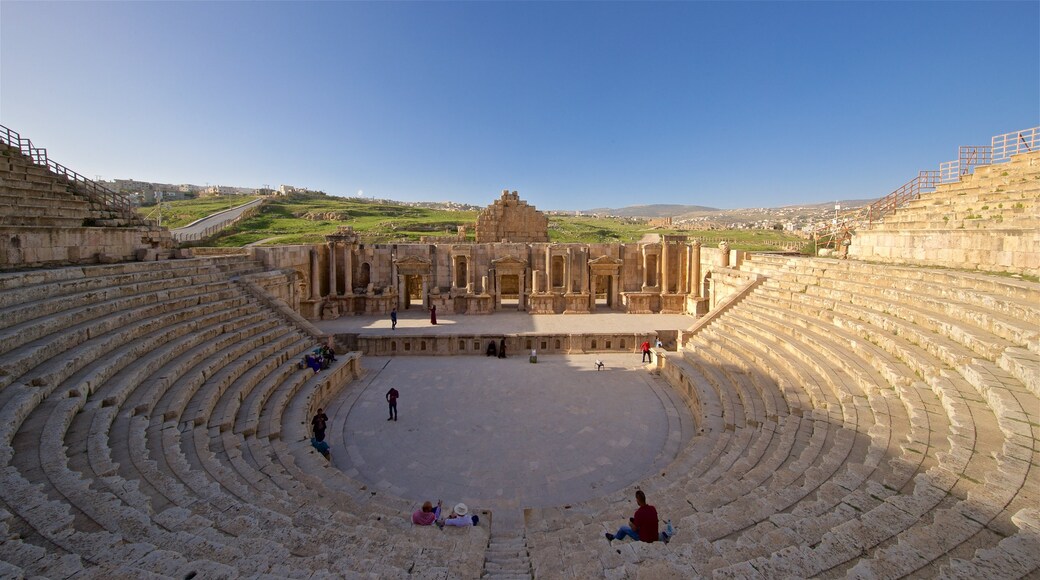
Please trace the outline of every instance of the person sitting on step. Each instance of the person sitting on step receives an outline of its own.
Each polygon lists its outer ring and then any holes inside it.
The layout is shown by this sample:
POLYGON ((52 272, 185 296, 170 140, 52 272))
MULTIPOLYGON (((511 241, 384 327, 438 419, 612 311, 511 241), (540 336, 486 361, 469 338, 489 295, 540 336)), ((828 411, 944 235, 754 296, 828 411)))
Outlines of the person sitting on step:
POLYGON ((414 525, 427 526, 434 524, 440 517, 442 506, 441 500, 438 500, 436 507, 429 501, 424 502, 421 508, 412 514, 412 522, 414 525))
POLYGON ((478 525, 480 518, 476 515, 469 516, 466 504, 460 502, 454 506, 452 512, 443 522, 439 524, 441 527, 445 526, 465 527, 478 525))
POLYGON ((630 536, 636 540, 651 543, 659 540, 658 525, 658 515, 655 507, 647 504, 645 495, 642 490, 638 490, 635 495, 636 501, 639 507, 629 520, 630 524, 619 528, 616 534, 606 533, 605 536, 609 542, 615 539, 622 540, 630 536))

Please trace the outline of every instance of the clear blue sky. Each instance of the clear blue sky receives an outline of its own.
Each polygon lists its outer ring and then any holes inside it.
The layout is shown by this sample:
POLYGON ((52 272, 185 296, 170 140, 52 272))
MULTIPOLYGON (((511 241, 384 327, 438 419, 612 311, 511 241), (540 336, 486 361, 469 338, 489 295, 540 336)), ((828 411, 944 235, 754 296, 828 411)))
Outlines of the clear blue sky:
POLYGON ((1040 125, 1040 2, 550 3, 350 3, 28 2, 0 1, 0 122, 48 148, 53 158, 86 175, 166 182, 249 186, 294 184, 341 195, 365 194, 402 200, 447 200, 488 204, 506 187, 543 209, 573 209, 655 203, 680 203, 736 208, 881 197, 917 173, 956 157, 957 145, 988 144, 990 135, 1040 125))

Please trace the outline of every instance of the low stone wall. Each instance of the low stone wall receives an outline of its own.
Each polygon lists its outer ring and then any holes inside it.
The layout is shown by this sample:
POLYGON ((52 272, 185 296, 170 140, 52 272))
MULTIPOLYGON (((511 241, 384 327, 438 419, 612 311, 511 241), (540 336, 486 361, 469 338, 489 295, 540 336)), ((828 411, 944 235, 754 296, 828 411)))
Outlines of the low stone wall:
POLYGON ((1035 230, 1009 229, 973 230, 863 231, 859 232, 853 237, 849 252, 849 258, 897 264, 935 266, 962 269, 1034 275, 1040 274, 1040 232, 1035 230))
POLYGON ((18 226, 2 226, 0 230, 0 268, 34 267, 136 260, 136 251, 142 249, 168 249, 173 247, 168 230, 148 227, 105 228, 93 227, 70 228, 18 226))
POLYGON ((293 420, 302 420, 303 424, 308 425, 311 417, 315 414, 318 408, 327 408, 330 400, 349 384, 360 377, 362 373, 362 362, 361 353, 351 352, 337 355, 337 362, 324 379, 307 394, 306 415, 302 417, 292 417, 293 420))
POLYGON ((507 356, 529 356, 532 349, 539 354, 569 354, 607 352, 638 352, 640 344, 646 340, 653 344, 657 338, 657 333, 603 333, 599 334, 530 334, 508 335, 498 334, 476 335, 411 335, 397 334, 390 336, 377 336, 335 335, 336 344, 355 344, 364 355, 379 356, 485 355, 489 342, 494 341, 497 345, 505 337, 507 356))
POLYGON ((244 256, 250 255, 249 248, 221 247, 192 247, 191 251, 193 255, 198 257, 209 256, 241 255, 244 256))

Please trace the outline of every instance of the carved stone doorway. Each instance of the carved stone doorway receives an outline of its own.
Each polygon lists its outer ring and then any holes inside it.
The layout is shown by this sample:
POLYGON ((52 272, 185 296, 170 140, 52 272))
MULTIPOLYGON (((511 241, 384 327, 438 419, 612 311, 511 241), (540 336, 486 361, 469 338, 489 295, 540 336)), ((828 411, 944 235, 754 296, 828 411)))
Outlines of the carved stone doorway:
POLYGON ((614 303, 613 289, 614 287, 612 275, 596 275, 595 286, 594 307, 602 306, 612 310, 614 303))
POLYGON ((405 287, 404 306, 406 309, 411 308, 414 304, 420 308, 424 308, 423 293, 424 287, 422 275, 405 275, 405 287))
POLYGON ((501 304, 504 309, 519 309, 520 297, 519 275, 515 274, 503 274, 500 278, 500 283, 499 294, 501 298, 501 304))

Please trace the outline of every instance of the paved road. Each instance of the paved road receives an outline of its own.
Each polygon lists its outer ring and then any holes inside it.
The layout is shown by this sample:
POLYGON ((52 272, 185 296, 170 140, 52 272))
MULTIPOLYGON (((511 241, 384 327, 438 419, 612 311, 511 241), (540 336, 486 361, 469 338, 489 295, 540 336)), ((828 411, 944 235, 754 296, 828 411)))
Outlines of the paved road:
POLYGON ((257 199, 233 208, 212 214, 183 227, 170 230, 175 239, 191 239, 201 235, 209 228, 233 220, 241 215, 245 211, 262 203, 264 199, 257 199))

